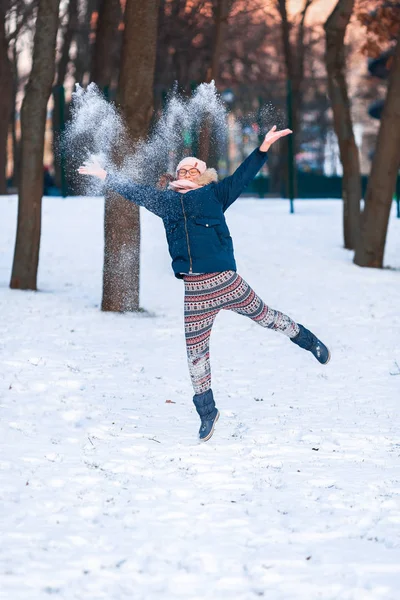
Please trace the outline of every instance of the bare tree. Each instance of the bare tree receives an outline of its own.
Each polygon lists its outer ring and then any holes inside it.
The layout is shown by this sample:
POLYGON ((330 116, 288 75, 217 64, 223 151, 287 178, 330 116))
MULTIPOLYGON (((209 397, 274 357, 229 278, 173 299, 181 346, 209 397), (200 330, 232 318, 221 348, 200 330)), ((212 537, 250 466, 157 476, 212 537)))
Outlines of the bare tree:
POLYGON ((302 87, 304 79, 304 70, 305 42, 304 38, 305 26, 305 19, 309 8, 314 0, 304 0, 304 5, 300 14, 300 18, 295 38, 291 35, 294 25, 289 21, 287 11, 286 0, 277 0, 277 6, 281 19, 281 28, 282 42, 284 53, 284 59, 287 79, 291 82, 292 96, 292 105, 291 109, 293 117, 293 123, 294 135, 298 130, 299 117, 302 104, 302 87))
MULTIPOLYGON (((305 21, 308 10, 314 0, 303 0, 303 7, 301 11, 297 16, 298 24, 295 23, 295 18, 289 19, 287 7, 287 0, 275 0, 275 6, 280 16, 281 22, 281 36, 283 51, 283 56, 286 74, 287 92, 287 102, 288 120, 293 130, 293 135, 282 144, 279 150, 278 169, 279 173, 286 172, 287 178, 289 175, 288 157, 289 149, 289 145, 293 144, 294 154, 299 150, 299 130, 300 116, 303 104, 304 68, 305 46, 305 21)), ((297 188, 296 173, 294 169, 294 183, 297 188)), ((288 185, 290 186, 289 178, 288 185)))
POLYGON ((332 108, 334 129, 338 139, 341 163, 343 168, 342 190, 343 204, 343 221, 344 247, 348 249, 355 249, 360 228, 361 177, 360 172, 359 153, 353 130, 349 98, 346 80, 346 64, 344 40, 347 26, 354 8, 355 0, 338 0, 337 4, 325 23, 326 41, 326 64, 328 76, 328 90, 332 108))
POLYGON ((387 95, 381 119, 379 132, 365 199, 365 207, 361 222, 361 234, 356 250, 354 261, 359 266, 382 268, 388 224, 398 172, 400 167, 400 33, 395 54, 391 67, 387 95))
POLYGON ((214 29, 212 53, 211 64, 208 70, 206 81, 211 81, 213 80, 218 84, 220 76, 221 57, 228 24, 228 19, 234 0, 217 0, 213 8, 214 29))
MULTIPOLYGON (((158 0, 149 0, 142 2, 127 0, 124 19, 125 25, 117 101, 125 118, 132 142, 144 137, 147 133, 153 109, 153 88, 156 51, 158 7, 158 0)), ((139 310, 140 240, 140 218, 139 207, 110 192, 106 194, 105 207, 105 239, 102 310, 122 312, 139 310)))
POLYGON ((70 52, 72 43, 77 30, 78 20, 78 0, 69 0, 67 14, 67 21, 63 28, 60 54, 58 63, 56 69, 56 75, 55 84, 53 90, 54 103, 52 116, 53 126, 53 150, 54 160, 55 182, 58 187, 62 187, 62 179, 64 175, 63 168, 63 162, 59 152, 59 146, 60 136, 62 132, 63 123, 67 119, 64 86, 64 82, 68 71, 68 67, 70 60, 70 52))
POLYGON ((20 150, 20 141, 17 136, 17 95, 19 90, 20 80, 18 65, 18 56, 16 40, 15 40, 12 49, 12 59, 13 81, 12 102, 11 125, 12 144, 13 166, 13 174, 12 178, 14 187, 18 186, 19 176, 20 150))
POLYGON ((43 164, 44 138, 48 100, 51 92, 55 69, 55 50, 59 16, 59 0, 40 0, 37 14, 33 53, 32 68, 21 111, 21 126, 22 130, 21 147, 21 169, 19 195, 17 233, 10 288, 37 290, 37 272, 39 256, 41 225, 41 208, 43 189, 43 164))
POLYGON ((0 82, 1 86, 0 103, 0 194, 4 194, 6 190, 7 141, 11 114, 12 112, 12 93, 13 81, 12 66, 8 54, 8 42, 5 28, 6 14, 10 4, 9 0, 0 0, 0 82))
POLYGON ((86 0, 80 4, 80 9, 78 12, 78 27, 75 38, 76 42, 76 55, 74 61, 75 69, 74 73, 75 81, 81 85, 86 84, 90 77, 91 58, 93 47, 92 41, 93 35, 93 20, 94 15, 98 9, 99 0, 86 0))
POLYGON ((77 30, 78 24, 78 0, 69 0, 67 15, 67 21, 63 29, 63 34, 60 55, 56 71, 56 78, 55 85, 58 86, 63 85, 67 73, 68 65, 70 61, 70 55, 71 45, 77 30))
MULTIPOLYGON (((18 177, 20 153, 20 141, 17 135, 17 95, 19 90, 23 88, 28 78, 20 75, 18 68, 18 61, 19 57, 18 42, 23 37, 27 30, 32 30, 34 27, 34 16, 37 10, 38 0, 0 0, 0 4, 6 9, 5 15, 7 36, 6 42, 12 73, 11 127, 12 144, 13 162, 13 186, 18 185, 18 177)), ((3 51, 0 59, 6 60, 7 56, 3 51)), ((7 90, 7 84, 3 84, 3 89, 7 90)), ((5 90, 5 97, 7 97, 7 93, 5 90)))
POLYGON ((243 97, 249 98, 248 90, 244 86, 252 86, 252 90, 263 88, 271 94, 271 79, 277 76, 271 73, 277 62, 276 45, 277 15, 272 11, 266 20, 261 9, 265 0, 196 0, 189 2, 181 0, 161 0, 160 5, 159 27, 157 45, 156 91, 159 95, 173 85, 174 81, 178 81, 180 86, 188 92, 193 83, 215 80, 219 88, 233 87, 239 95, 238 86, 243 86, 243 97))
MULTIPOLYGON (((220 76, 221 55, 222 51, 224 38, 226 33, 228 17, 234 0, 217 0, 213 7, 214 30, 211 61, 206 73, 206 80, 209 84, 213 80, 217 83, 220 76)), ((208 162, 212 161, 210 154, 212 152, 211 143, 211 124, 208 115, 206 115, 200 132, 199 141, 199 150, 198 154, 200 159, 208 162)))
POLYGON ((112 81, 114 68, 114 55, 118 30, 118 26, 121 20, 122 14, 120 0, 100 0, 96 34, 96 38, 93 55, 91 75, 91 80, 95 82, 101 90, 109 87, 112 81))

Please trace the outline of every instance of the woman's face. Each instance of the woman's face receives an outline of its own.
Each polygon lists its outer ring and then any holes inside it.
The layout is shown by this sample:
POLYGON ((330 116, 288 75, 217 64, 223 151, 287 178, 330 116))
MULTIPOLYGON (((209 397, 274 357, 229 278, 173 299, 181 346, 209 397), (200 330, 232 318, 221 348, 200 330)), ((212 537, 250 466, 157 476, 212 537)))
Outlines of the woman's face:
POLYGON ((193 167, 183 165, 179 170, 177 174, 177 179, 186 179, 190 181, 192 181, 196 179, 200 174, 199 170, 193 167))

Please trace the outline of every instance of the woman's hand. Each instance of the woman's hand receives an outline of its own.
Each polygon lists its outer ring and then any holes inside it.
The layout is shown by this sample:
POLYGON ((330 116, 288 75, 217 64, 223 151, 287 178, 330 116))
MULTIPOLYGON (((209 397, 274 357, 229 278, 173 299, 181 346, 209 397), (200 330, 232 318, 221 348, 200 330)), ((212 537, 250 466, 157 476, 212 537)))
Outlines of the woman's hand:
POLYGON ((292 130, 286 129, 280 131, 276 131, 276 126, 273 126, 271 130, 267 133, 263 142, 260 146, 260 151, 267 152, 272 144, 282 137, 286 136, 292 133, 292 130))
POLYGON ((78 172, 83 175, 89 175, 97 177, 102 180, 105 180, 107 173, 101 166, 97 159, 93 157, 84 162, 84 164, 78 168, 78 172))

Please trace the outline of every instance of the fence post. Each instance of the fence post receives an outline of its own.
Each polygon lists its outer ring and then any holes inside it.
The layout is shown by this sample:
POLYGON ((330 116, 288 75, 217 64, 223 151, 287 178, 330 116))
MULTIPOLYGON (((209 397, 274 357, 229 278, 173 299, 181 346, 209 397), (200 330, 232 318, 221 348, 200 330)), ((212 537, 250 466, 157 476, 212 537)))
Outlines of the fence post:
MULTIPOLYGON (((294 151, 293 134, 288 136, 288 192, 290 203, 290 213, 293 215, 294 211, 294 151)), ((293 117, 292 94, 292 87, 291 80, 289 77, 287 80, 287 101, 288 123, 289 128, 292 129, 293 125, 293 117)))
POLYGON ((400 220, 400 176, 398 175, 396 182, 396 195, 397 213, 397 218, 399 218, 400 220))
MULTIPOLYGON (((59 112, 59 116, 60 136, 62 136, 64 132, 65 126, 65 90, 62 84, 59 88, 58 98, 59 106, 58 108, 59 112)), ((61 187, 62 197, 66 197, 68 194, 68 189, 66 176, 65 161, 65 152, 62 141, 60 147, 60 155, 61 187)))
MULTIPOLYGON (((261 96, 259 96, 258 99, 257 123, 258 129, 258 145, 260 146, 262 143, 264 139, 264 135, 262 129, 262 107, 263 101, 261 96)), ((258 194, 260 198, 264 198, 264 195, 262 187, 262 181, 260 181, 260 185, 257 185, 258 189, 258 194)))

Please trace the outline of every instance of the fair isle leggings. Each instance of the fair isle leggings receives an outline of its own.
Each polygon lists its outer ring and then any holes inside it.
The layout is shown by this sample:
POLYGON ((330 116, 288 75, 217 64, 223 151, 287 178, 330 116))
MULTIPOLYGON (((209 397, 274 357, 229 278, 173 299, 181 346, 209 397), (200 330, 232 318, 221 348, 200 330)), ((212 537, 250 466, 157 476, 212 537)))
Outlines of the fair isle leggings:
POLYGON ((221 309, 230 310, 249 317, 261 326, 281 332, 290 338, 295 337, 299 332, 299 327, 294 321, 284 314, 269 307, 262 301, 240 275, 233 271, 192 275, 184 275, 185 290, 184 307, 185 331, 189 370, 195 394, 205 393, 211 386, 211 375, 209 345, 211 330, 216 316, 221 309))

